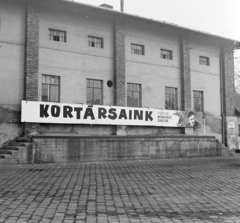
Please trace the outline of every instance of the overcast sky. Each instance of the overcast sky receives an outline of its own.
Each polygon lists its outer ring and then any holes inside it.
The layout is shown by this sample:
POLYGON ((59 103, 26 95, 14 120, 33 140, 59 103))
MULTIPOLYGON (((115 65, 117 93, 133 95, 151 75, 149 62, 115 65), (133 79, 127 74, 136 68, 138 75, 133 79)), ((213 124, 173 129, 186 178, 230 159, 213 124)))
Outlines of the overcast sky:
MULTIPOLYGON (((164 21, 197 30, 207 32, 240 41, 240 0, 124 0, 124 11, 128 13, 158 20, 164 21)), ((114 10, 120 10, 120 0, 69 0, 71 1, 80 2, 97 6, 104 3, 112 5, 114 10)))

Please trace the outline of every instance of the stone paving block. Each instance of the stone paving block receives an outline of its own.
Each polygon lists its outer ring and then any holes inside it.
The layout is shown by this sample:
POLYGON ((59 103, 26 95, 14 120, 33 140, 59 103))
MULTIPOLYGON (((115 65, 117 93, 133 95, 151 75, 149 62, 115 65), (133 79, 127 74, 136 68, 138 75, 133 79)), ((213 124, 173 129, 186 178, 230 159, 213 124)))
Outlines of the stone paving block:
POLYGON ((240 186, 240 162, 237 158, 219 157, 209 158, 173 159, 102 162, 96 162, 49 164, 41 164, 2 166, 0 170, 0 222, 15 222, 19 223, 26 222, 82 222, 111 223, 138 222, 143 223, 172 222, 177 223, 196 222, 240 222, 240 186))

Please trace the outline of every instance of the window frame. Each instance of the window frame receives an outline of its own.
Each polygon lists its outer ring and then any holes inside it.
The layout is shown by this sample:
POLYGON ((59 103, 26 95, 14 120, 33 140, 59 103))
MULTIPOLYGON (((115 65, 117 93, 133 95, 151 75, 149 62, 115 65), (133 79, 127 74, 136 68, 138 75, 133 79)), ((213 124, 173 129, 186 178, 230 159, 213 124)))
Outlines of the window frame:
POLYGON ((173 60, 173 51, 172 50, 162 49, 163 48, 160 49, 161 57, 162 59, 171 60, 173 60), (164 52, 169 53, 169 58, 167 57, 163 57, 166 56, 166 53, 165 55, 164 52))
POLYGON ((55 75, 43 74, 42 75, 42 84, 41 82, 42 88, 41 97, 41 101, 45 102, 52 102, 59 103, 60 101, 60 91, 61 81, 60 83, 61 79, 60 76, 55 75), (51 92, 50 87, 52 86, 58 86, 58 100, 56 101, 52 101, 51 98, 51 92), (50 77, 51 79, 51 77, 58 78, 58 85, 50 83, 51 84, 47 83, 46 82, 46 77, 50 77), (46 101, 47 100, 43 100, 43 87, 44 85, 48 85, 48 100, 46 101), (45 75, 45 83, 43 83, 43 78, 45 75))
POLYGON ((101 37, 99 37, 88 35, 88 46, 91 47, 102 49, 104 48, 104 39, 101 37), (96 42, 97 44, 96 40, 100 40, 101 44, 101 47, 97 47, 97 46, 96 42), (94 43, 95 43, 93 47, 92 44, 89 44, 94 42, 91 41, 90 43, 90 38, 94 39, 95 40, 94 43))
POLYGON ((171 87, 165 86, 165 105, 165 110, 178 110, 178 88, 174 87, 171 87), (166 96, 170 96, 173 95, 175 96, 174 102, 175 101, 174 107, 173 108, 167 107, 166 102, 167 98, 169 99, 169 97, 166 97, 166 96), (168 90, 167 92, 167 89, 172 90, 174 90, 175 94, 167 94, 168 90))
POLYGON ((137 55, 143 55, 144 57, 145 53, 145 46, 140 44, 131 43, 131 53, 137 55), (137 48, 141 48, 142 49, 137 49, 137 48), (133 48, 134 47, 136 48, 133 48), (139 53, 140 52, 142 53, 139 53))
POLYGON ((103 105, 103 80, 88 78, 86 80, 86 104, 95 105, 103 105), (100 104, 92 103, 88 103, 88 90, 89 88, 93 89, 93 97, 92 101, 94 102, 94 89, 100 89, 96 87, 94 87, 94 81, 98 82, 99 81, 101 85, 101 89, 100 87, 101 91, 101 102, 100 104), (93 87, 89 86, 88 85, 88 81, 93 81, 93 87))
POLYGON ((135 83, 127 82, 127 107, 140 107, 141 109, 142 105, 142 85, 138 83, 135 83), (134 106, 133 103, 130 105, 129 104, 128 97, 128 93, 131 92, 131 97, 133 100, 133 94, 137 92, 138 92, 139 95, 139 106, 134 106), (129 90, 130 85, 134 86, 138 86, 139 91, 138 89, 138 91, 136 90, 129 90))
POLYGON ((205 56, 199 56, 199 64, 205 66, 210 66, 210 58, 205 56))
POLYGON ((62 30, 60 30, 49 28, 49 35, 50 41, 59 42, 66 43, 67 41, 67 32, 62 30), (59 32, 59 36, 56 37, 59 37, 59 40, 54 40, 55 35, 52 35, 51 32, 59 32), (63 35, 63 37, 61 37, 61 32, 63 35), (63 42, 62 40, 63 38, 63 42))
POLYGON ((195 111, 200 112, 204 112, 204 92, 202 91, 193 90, 193 107, 195 111), (202 110, 200 110, 196 109, 195 104, 195 98, 200 98, 201 100, 201 106, 202 110), (196 93, 200 93, 201 97, 195 97, 196 93))

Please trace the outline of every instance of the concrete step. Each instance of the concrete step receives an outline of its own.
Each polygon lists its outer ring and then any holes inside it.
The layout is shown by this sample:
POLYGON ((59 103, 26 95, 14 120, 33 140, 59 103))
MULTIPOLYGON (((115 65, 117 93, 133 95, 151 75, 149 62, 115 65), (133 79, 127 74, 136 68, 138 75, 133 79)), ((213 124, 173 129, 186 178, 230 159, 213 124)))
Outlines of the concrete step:
POLYGON ((0 155, 11 155, 12 158, 18 158, 18 154, 19 154, 18 150, 0 150, 0 155))
POLYGON ((3 159, 11 158, 11 155, 9 154, 0 154, 0 158, 3 159))
POLYGON ((9 146, 28 146, 32 143, 28 142, 17 142, 13 141, 15 142, 11 142, 10 141, 9 146))
POLYGON ((31 143, 31 138, 27 137, 17 137, 15 141, 18 142, 27 142, 31 143))
POLYGON ((19 151, 25 148, 25 146, 6 146, 1 149, 2 150, 12 150, 19 151))

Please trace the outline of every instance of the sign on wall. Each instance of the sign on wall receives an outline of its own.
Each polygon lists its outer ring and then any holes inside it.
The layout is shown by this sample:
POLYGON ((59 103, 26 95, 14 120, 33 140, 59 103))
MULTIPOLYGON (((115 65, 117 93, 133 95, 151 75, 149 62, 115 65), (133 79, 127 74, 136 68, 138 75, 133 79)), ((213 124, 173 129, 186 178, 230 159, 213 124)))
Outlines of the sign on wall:
MULTIPOLYGON (((22 106, 21 121, 24 122, 36 123, 81 124, 88 124, 111 125, 123 125, 146 126, 158 126, 181 127, 194 127, 194 123, 187 122, 191 119, 187 118, 189 113, 179 111, 148 108, 122 107, 115 106, 95 105, 76 104, 54 103, 44 102, 22 101, 22 106)), ((194 112, 193 115, 196 120, 194 112)))

